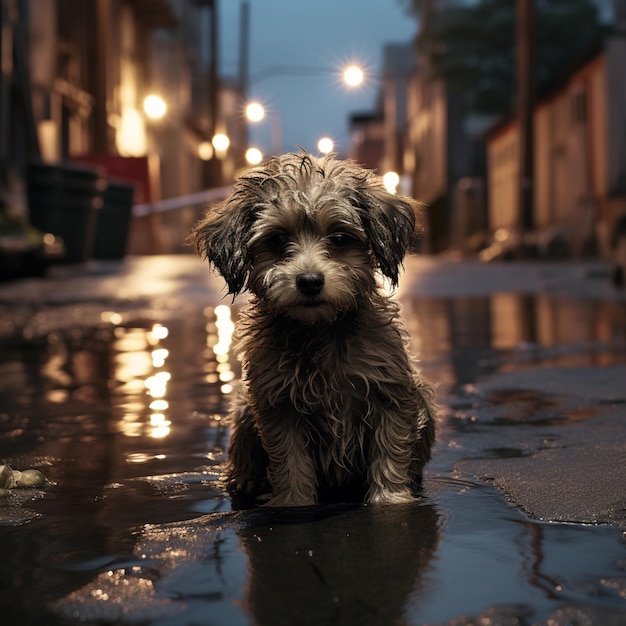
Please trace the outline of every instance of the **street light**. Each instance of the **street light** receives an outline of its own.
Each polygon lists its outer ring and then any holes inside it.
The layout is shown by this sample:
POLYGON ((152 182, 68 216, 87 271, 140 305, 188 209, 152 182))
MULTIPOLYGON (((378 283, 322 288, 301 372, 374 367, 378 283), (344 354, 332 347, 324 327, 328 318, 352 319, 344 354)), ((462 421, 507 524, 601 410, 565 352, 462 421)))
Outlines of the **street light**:
POLYGON ((327 154, 333 151, 334 147, 334 141, 329 137, 323 137, 319 139, 317 145, 318 149, 321 154, 327 154))
POLYGON ((213 156, 214 152, 213 145, 208 141, 202 141, 198 146, 198 154, 200 158, 205 161, 210 160, 213 156))
POLYGON ((149 118, 156 120, 161 119, 167 111, 167 105, 163 98, 155 94, 150 94, 144 99, 143 104, 144 111, 149 118))
POLYGON ((276 154, 282 153, 282 137, 281 120, 280 116, 276 113, 267 114, 263 105, 257 101, 252 101, 245 106, 245 113, 247 120, 253 123, 257 123, 268 117, 270 124, 272 151, 276 154))
POLYGON ((262 104, 256 101, 254 101, 247 104, 245 111, 247 119, 252 122, 256 123, 262 121, 265 117, 265 110, 262 104))
POLYGON ((218 133, 213 136, 211 143, 217 152, 226 152, 230 145, 230 140, 228 136, 222 133, 218 133))
MULTIPOLYGON (((361 87, 365 82, 365 71, 356 62, 344 67, 339 71, 321 67, 283 65, 270 67, 253 77, 251 83, 256 84, 275 77, 292 75, 299 77, 318 75, 341 74, 341 84, 348 88, 353 89, 361 87)), ((281 116, 275 112, 268 112, 259 101, 250 101, 244 108, 246 119, 252 123, 258 123, 266 118, 270 120, 272 152, 278 155, 282 150, 282 139, 281 116)), ((326 154, 333 151, 334 143, 331 138, 325 137, 318 142, 319 153, 326 154)))
MULTIPOLYGON (((298 78, 310 76, 329 76, 337 73, 338 69, 332 70, 324 67, 314 66, 280 65, 266 68, 251 78, 251 84, 258 84, 277 77, 286 76, 293 76, 298 78)), ((357 87, 364 83, 365 77, 365 72, 361 66, 355 62, 339 69, 344 84, 351 87, 357 87)))
POLYGON ((383 176, 383 183, 387 191, 392 194, 396 194, 398 186, 400 182, 400 178, 398 173, 394 171, 387 171, 383 176))
POLYGON ((247 149, 245 154, 246 162, 251 165, 257 165, 261 163, 263 159, 263 153, 257 147, 251 147, 247 149))
POLYGON ((343 80, 344 84, 350 88, 355 88, 359 87, 364 83, 365 75, 363 69, 359 66, 355 64, 351 64, 344 69, 343 74, 343 80))

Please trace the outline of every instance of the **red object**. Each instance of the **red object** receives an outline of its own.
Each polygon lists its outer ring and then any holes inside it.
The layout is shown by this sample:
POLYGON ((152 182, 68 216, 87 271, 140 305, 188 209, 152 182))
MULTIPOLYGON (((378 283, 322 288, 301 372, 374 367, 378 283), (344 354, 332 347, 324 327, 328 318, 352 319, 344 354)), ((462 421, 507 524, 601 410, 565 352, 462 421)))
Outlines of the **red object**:
POLYGON ((73 157, 72 161, 95 166, 103 171, 108 177, 131 183, 135 188, 135 196, 134 200, 136 204, 150 203, 160 199, 159 187, 159 178, 158 159, 149 156, 137 157, 126 157, 104 154, 87 154, 73 157))

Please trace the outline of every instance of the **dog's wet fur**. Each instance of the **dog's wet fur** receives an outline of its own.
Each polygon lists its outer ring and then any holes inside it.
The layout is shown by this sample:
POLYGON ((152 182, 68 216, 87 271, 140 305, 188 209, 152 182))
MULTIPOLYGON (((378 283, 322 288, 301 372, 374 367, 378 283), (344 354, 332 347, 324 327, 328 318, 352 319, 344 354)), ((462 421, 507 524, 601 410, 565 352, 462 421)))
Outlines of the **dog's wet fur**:
POLYGON ((237 349, 242 362, 243 376, 240 398, 234 408, 228 467, 228 489, 238 501, 261 502, 276 506, 300 506, 332 501, 409 502, 417 497, 424 465, 430 458, 435 435, 436 405, 433 385, 422 377, 407 349, 408 335, 399 316, 399 305, 385 294, 380 276, 396 286, 404 256, 416 245, 419 203, 387 191, 377 174, 331 155, 320 159, 304 152, 285 154, 242 174, 227 201, 209 211, 189 235, 199 254, 219 271, 233 296, 248 290, 252 296, 239 321, 237 349))

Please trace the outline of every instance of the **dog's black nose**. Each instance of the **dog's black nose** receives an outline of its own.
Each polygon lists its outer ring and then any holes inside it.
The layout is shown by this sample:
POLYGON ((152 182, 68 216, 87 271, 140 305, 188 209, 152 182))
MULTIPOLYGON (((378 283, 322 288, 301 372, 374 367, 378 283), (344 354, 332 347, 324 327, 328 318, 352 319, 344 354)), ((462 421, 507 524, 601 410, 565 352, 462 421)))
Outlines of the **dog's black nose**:
POLYGON ((296 284, 299 290, 303 295, 310 296, 314 296, 318 294, 322 291, 324 284, 324 274, 317 272, 306 272, 298 275, 296 279, 296 284))

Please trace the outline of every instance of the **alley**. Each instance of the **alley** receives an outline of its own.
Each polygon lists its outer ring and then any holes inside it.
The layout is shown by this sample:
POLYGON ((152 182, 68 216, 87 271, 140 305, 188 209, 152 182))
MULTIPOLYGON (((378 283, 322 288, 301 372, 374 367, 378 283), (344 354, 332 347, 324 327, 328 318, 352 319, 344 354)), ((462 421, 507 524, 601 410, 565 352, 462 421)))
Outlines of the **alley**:
POLYGON ((600 624, 621 624, 626 614, 623 531, 626 527, 623 449, 626 397, 626 297, 610 285, 603 262, 486 264, 422 257, 408 258, 398 294, 424 374, 438 382, 442 419, 435 456, 427 468, 423 501, 412 507, 318 507, 300 512, 233 511, 220 481, 228 435, 227 406, 240 372, 232 351, 232 331, 241 303, 223 297, 220 282, 193 256, 128 257, 124 262, 91 262, 81 268, 56 266, 49 277, 0 284, 0 460, 17 469, 37 468, 51 481, 44 489, 12 489, 0 502, 3 571, 2 606, 15 623, 95 623, 193 624, 209 617, 216 624, 276 623, 277 614, 306 623, 394 623, 403 615, 407 623, 471 624, 472 616, 487 616, 511 623, 564 624, 574 616, 600 624), (563 551, 573 541, 576 551, 563 551))

